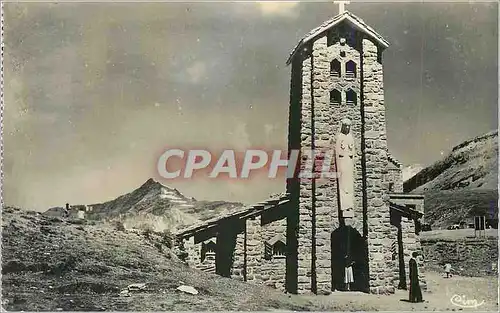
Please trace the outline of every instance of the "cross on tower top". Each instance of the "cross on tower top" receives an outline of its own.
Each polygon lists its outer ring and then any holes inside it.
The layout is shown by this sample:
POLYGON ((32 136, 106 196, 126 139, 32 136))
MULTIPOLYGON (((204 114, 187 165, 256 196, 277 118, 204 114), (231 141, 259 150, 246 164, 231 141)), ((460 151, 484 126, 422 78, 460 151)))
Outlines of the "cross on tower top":
POLYGON ((339 14, 341 14, 345 12, 345 6, 346 4, 350 4, 350 1, 347 1, 343 0, 341 1, 334 1, 334 4, 338 4, 339 6, 339 14))

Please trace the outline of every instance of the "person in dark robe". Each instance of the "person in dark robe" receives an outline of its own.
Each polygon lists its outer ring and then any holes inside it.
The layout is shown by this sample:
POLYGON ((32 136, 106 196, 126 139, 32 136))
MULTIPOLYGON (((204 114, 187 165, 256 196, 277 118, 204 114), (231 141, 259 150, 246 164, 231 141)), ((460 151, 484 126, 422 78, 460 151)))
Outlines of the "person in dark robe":
POLYGON ((423 302, 422 294, 419 282, 418 273, 418 268, 416 258, 419 254, 417 252, 413 252, 411 258, 409 262, 410 278, 410 283, 409 298, 410 302, 423 302))

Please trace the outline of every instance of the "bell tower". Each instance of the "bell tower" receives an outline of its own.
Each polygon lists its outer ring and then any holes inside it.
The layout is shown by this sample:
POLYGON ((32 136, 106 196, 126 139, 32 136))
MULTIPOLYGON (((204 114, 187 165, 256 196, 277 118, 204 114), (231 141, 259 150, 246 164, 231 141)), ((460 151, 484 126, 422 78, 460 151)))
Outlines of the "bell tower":
POLYGON ((342 178, 333 178, 319 181, 315 179, 294 179, 288 181, 287 186, 295 211, 288 216, 287 243, 296 252, 289 255, 287 261, 287 277, 298 277, 286 283, 288 291, 301 293, 310 292, 325 294, 340 289, 343 284, 345 260, 347 256, 356 262, 353 289, 378 293, 387 291, 391 285, 391 269, 386 264, 390 255, 391 243, 383 240, 383 234, 390 232, 389 201, 384 178, 388 166, 383 80, 382 52, 390 45, 361 19, 344 9, 345 1, 336 1, 339 5, 339 14, 308 33, 296 46, 286 63, 292 67, 291 78, 288 148, 304 151, 336 149, 336 168, 342 178), (339 157, 340 139, 347 149, 343 157, 351 160, 344 163, 339 157))

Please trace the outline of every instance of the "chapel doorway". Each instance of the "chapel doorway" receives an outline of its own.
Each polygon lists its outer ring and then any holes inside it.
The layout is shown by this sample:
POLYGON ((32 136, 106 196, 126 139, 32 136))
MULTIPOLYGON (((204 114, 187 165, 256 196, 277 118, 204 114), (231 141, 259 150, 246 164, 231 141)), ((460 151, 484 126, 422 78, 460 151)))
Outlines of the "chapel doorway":
POLYGON ((345 275, 346 256, 354 261, 353 270, 354 281, 351 285, 350 290, 355 291, 369 292, 368 256, 367 242, 359 233, 358 231, 351 226, 341 226, 331 233, 331 248, 332 254, 331 258, 332 280, 332 291, 346 291, 346 286, 344 281, 345 275))

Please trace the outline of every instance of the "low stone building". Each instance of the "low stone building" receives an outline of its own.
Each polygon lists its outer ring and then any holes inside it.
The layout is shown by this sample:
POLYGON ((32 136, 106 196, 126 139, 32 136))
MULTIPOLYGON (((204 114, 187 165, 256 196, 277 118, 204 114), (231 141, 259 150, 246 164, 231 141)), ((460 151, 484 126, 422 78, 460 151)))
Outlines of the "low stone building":
POLYGON ((392 293, 397 288, 406 288, 408 283, 408 263, 411 253, 420 250, 419 227, 423 214, 423 196, 403 194, 402 166, 388 153, 384 97, 382 55, 389 44, 368 25, 350 12, 343 12, 310 32, 296 46, 287 62, 291 67, 291 77, 288 149, 302 151, 301 163, 307 162, 307 151, 330 150, 335 148, 335 171, 340 174, 336 178, 322 179, 289 179, 283 195, 185 229, 177 234, 178 248, 186 252, 189 265, 225 276, 275 287, 291 293, 306 293, 327 294, 336 290, 344 290, 344 271, 347 258, 354 261, 352 290, 375 293, 392 293), (211 260, 207 259, 207 251, 214 251, 215 270, 211 260))
POLYGON ((62 211, 63 216, 75 219, 85 219, 85 214, 88 210, 86 205, 72 205, 66 204, 66 209, 62 208, 59 209, 62 211))

